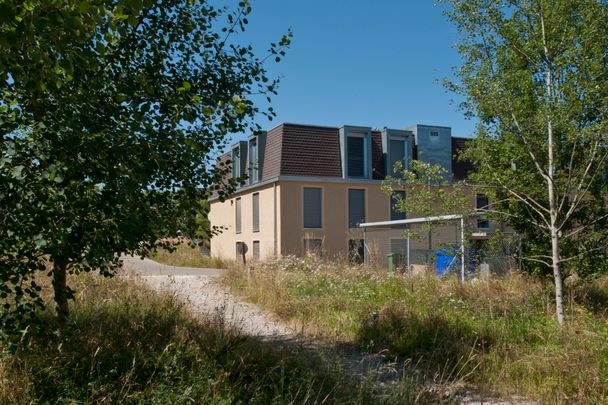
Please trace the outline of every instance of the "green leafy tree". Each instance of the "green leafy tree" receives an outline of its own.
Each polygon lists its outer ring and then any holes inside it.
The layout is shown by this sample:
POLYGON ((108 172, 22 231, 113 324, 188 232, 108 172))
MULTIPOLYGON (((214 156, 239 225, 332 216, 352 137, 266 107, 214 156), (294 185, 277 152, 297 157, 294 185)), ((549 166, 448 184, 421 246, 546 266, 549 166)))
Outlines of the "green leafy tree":
MULTIPOLYGON (((473 202, 474 190, 463 181, 452 182, 450 173, 442 166, 438 164, 431 164, 416 160, 412 160, 406 168, 402 162, 396 163, 392 171, 397 174, 386 178, 381 187, 384 192, 391 197, 395 211, 405 213, 408 218, 429 218, 450 215, 462 215, 465 226, 462 232, 467 234, 466 227, 469 218, 477 214, 473 202), (405 195, 400 194, 400 191, 405 191, 405 195)), ((416 225, 415 229, 409 228, 404 231, 403 236, 417 238, 427 235, 430 251, 432 247, 432 233, 435 228, 455 223, 452 220, 436 220, 421 223, 416 225)), ((460 268, 460 279, 464 279, 464 268, 460 268)), ((465 255, 464 251, 459 254, 465 255)))
MULTIPOLYGON (((218 9, 203 0, 108 0, 0 1, 0 133, 3 139, 0 151, 0 295, 3 299, 3 331, 9 330, 43 306, 35 276, 43 269, 52 278, 59 322, 65 326, 68 316, 68 301, 72 293, 66 282, 69 273, 98 269, 104 275, 112 275, 120 264, 120 254, 145 254, 166 237, 175 235, 178 230, 195 232, 196 225, 184 230, 184 217, 195 218, 202 199, 224 178, 228 165, 215 166, 216 152, 225 145, 228 134, 258 130, 253 118, 260 114, 273 118, 272 107, 258 108, 275 93, 277 82, 268 78, 265 63, 268 58, 279 61, 290 41, 290 33, 271 46, 266 56, 257 57, 251 46, 238 44, 238 34, 244 30, 252 6, 242 0, 234 10, 218 9)), ((235 184, 231 180, 227 187, 214 190, 224 197, 235 184)))
MULTIPOLYGON (((382 186, 383 191, 394 198, 394 204, 396 211, 405 213, 409 217, 428 217, 453 214, 472 215, 475 211, 475 206, 471 204, 472 196, 471 188, 463 181, 452 182, 450 173, 442 166, 438 164, 431 164, 416 160, 412 160, 409 164, 409 168, 404 167, 402 162, 396 163, 392 171, 398 175, 387 177, 382 186), (406 190, 406 198, 401 197, 396 191, 406 190)), ((423 228, 430 226, 430 223, 423 224, 423 228)))
POLYGON ((536 254, 528 255, 527 259, 544 264, 552 270, 555 287, 556 318, 560 324, 564 322, 562 282, 566 270, 574 271, 573 264, 582 257, 606 253, 606 174, 608 156, 607 113, 608 107, 608 5, 602 0, 449 0, 448 15, 462 34, 458 49, 463 58, 463 64, 457 71, 458 83, 447 84, 466 97, 463 107, 467 113, 479 119, 477 136, 466 152, 466 157, 478 167, 471 180, 489 187, 501 218, 515 227, 536 250, 536 254))

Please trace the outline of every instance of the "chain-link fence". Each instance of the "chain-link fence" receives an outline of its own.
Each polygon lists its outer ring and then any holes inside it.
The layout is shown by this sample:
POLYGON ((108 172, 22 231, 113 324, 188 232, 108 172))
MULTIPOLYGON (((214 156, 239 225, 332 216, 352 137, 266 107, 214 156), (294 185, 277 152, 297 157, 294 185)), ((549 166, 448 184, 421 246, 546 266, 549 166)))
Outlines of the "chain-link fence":
POLYGON ((394 271, 412 274, 432 273, 439 275, 454 273, 462 277, 463 271, 466 277, 471 277, 475 274, 484 276, 490 273, 501 274, 518 269, 517 253, 518 239, 513 233, 505 233, 503 228, 495 225, 491 228, 478 229, 476 219, 463 220, 458 216, 449 216, 448 220, 432 220, 418 219, 362 224, 363 234, 364 258, 368 264, 389 268, 394 271))

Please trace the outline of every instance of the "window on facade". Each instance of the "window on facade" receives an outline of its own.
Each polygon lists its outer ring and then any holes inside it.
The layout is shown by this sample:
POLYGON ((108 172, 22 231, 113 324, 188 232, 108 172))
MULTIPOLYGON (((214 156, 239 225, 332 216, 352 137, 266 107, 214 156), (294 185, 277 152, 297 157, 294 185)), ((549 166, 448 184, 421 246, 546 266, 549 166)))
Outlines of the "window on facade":
POLYGON ((399 201, 406 199, 406 191, 395 191, 393 195, 390 196, 390 220, 401 220, 406 219, 406 214, 403 212, 397 210, 397 206, 399 201))
POLYGON ((259 213, 259 193, 254 193, 252 196, 252 231, 255 232, 259 232, 260 228, 259 213))
POLYGON ((363 264, 365 255, 364 243, 364 239, 350 239, 348 242, 348 259, 351 264, 363 264))
POLYGON ((437 131, 430 131, 430 136, 433 137, 437 137, 439 136, 439 132, 437 131))
POLYGON ((232 148, 232 153, 231 157, 232 163, 232 178, 236 178, 240 177, 240 154, 238 146, 237 148, 232 148))
POLYGON ((365 223, 365 190, 361 189, 348 189, 348 212, 349 228, 355 228, 361 223, 365 223))
POLYGON ((237 234, 241 233, 241 198, 236 198, 235 203, 235 231, 237 234))
POLYGON ((236 260, 242 262, 244 257, 247 252, 247 247, 245 243, 241 241, 237 241, 239 242, 236 242, 236 252, 235 250, 236 256, 236 260))
POLYGON ((312 254, 320 257, 322 254, 322 239, 314 238, 307 238, 305 239, 304 240, 304 249, 306 254, 312 254))
POLYGON ((362 178, 365 177, 365 138, 361 137, 347 136, 347 159, 348 177, 358 177, 362 178))
POLYGON ((258 156, 259 155, 258 150, 258 138, 252 138, 249 142, 249 165, 248 170, 249 184, 255 183, 259 181, 258 156))
MULTIPOLYGON (((479 211, 486 211, 489 207, 489 201, 488 197, 484 194, 477 194, 476 197, 476 209, 479 211)), ((489 220, 481 218, 477 220, 477 228, 482 229, 488 229, 490 224, 489 225, 489 220)))
MULTIPOLYGON (((391 139, 389 144, 388 163, 388 173, 394 176, 399 176, 401 173, 395 173, 394 169, 397 162, 402 162, 402 165, 405 165, 404 161, 406 157, 406 144, 405 140, 401 139, 391 139)), ((404 166, 401 167, 404 168, 404 166)))
POLYGON ((260 241, 253 241, 253 249, 252 254, 254 259, 259 259, 260 257, 260 241))
POLYGON ((322 228, 322 188, 305 187, 303 190, 303 224, 304 228, 322 228))

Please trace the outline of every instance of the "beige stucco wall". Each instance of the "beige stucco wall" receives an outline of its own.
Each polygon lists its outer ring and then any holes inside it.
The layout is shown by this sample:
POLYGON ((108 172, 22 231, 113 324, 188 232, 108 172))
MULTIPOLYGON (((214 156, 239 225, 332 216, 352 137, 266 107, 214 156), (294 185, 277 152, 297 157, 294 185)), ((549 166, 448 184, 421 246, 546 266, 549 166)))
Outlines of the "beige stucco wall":
POLYGON ((348 189, 365 189, 365 196, 366 222, 372 222, 389 220, 390 214, 389 197, 381 191, 379 183, 373 184, 351 183, 290 181, 281 183, 282 218, 281 227, 283 237, 281 241, 282 253, 300 255, 304 254, 304 238, 323 239, 323 251, 325 257, 345 256, 347 252, 349 239, 363 239, 363 231, 359 229, 348 229, 348 189), (302 199, 304 187, 322 187, 322 229, 303 229, 303 210, 302 199))
MULTIPOLYGON (((348 189, 365 189, 366 222, 386 221, 390 219, 390 199, 380 188, 380 183, 335 182, 288 180, 280 180, 274 183, 248 189, 235 194, 223 203, 218 201, 211 202, 209 216, 212 225, 225 227, 224 231, 211 239, 211 255, 231 259, 236 258, 236 243, 240 241, 245 242, 248 247, 247 260, 253 259, 253 241, 260 241, 260 259, 275 257, 275 216, 274 209, 276 200, 276 255, 301 255, 305 254, 304 239, 322 239, 324 258, 346 257, 348 250, 348 239, 363 239, 363 229, 348 229, 348 189), (303 187, 320 187, 322 191, 322 229, 303 229, 303 187), (260 194, 260 232, 252 232, 252 195, 256 192, 260 194), (235 231, 235 200, 240 197, 242 202, 242 231, 239 235, 235 231)), ((367 230, 368 253, 382 259, 390 252, 390 240, 403 238, 403 229, 371 229, 367 230)), ((430 246, 432 250, 448 245, 458 244, 460 237, 459 222, 453 222, 446 226, 434 226, 430 246)), ((424 232, 417 238, 411 239, 410 246, 411 251, 429 249, 428 233, 424 232)), ((475 219, 470 219, 467 229, 475 231, 475 219)), ((473 192, 471 198, 471 206, 475 205, 475 197, 473 192)), ((497 225, 491 222, 490 234, 497 225)))
MULTIPOLYGON (((275 241, 274 211, 275 201, 275 195, 274 184, 272 183, 261 187, 236 193, 229 199, 223 202, 215 200, 210 203, 209 219, 213 226, 221 226, 225 228, 222 232, 211 239, 211 256, 232 259, 236 259, 236 242, 245 242, 248 248, 246 256, 247 260, 253 259, 253 241, 260 241, 260 259, 274 257, 275 241), (259 193, 259 204, 260 208, 259 217, 260 223, 259 232, 253 232, 253 193, 259 193), (241 233, 237 234, 235 229, 236 215, 236 198, 241 198, 241 233)), ((277 221, 280 211, 280 186, 276 185, 277 221)), ((277 246, 280 239, 279 229, 277 225, 277 246)))
MULTIPOLYGON (((390 221, 390 198, 381 189, 380 183, 367 183, 291 181, 281 181, 281 199, 283 208, 281 212, 281 228, 283 236, 280 243, 282 254, 290 254, 301 255, 305 253, 304 238, 322 239, 324 257, 346 257, 348 250, 348 239, 363 239, 363 229, 348 229, 348 189, 365 189, 366 222, 390 221), (323 229, 303 229, 303 208, 302 204, 304 187, 322 187, 322 215, 323 229)), ((429 238, 429 232, 421 232, 418 225, 417 237, 410 240, 410 250, 432 250, 460 244, 460 221, 454 221, 444 225, 434 225, 429 238)), ((390 239, 403 239, 404 229, 369 228, 366 239, 368 243, 366 254, 374 255, 382 259, 390 252, 390 239)), ((475 232, 475 219, 468 221, 467 230, 475 232)), ((471 191, 470 206, 475 207, 475 193, 471 191)), ((490 221, 489 235, 496 228, 496 224, 490 221)), ((409 189, 408 193, 416 192, 409 189)))

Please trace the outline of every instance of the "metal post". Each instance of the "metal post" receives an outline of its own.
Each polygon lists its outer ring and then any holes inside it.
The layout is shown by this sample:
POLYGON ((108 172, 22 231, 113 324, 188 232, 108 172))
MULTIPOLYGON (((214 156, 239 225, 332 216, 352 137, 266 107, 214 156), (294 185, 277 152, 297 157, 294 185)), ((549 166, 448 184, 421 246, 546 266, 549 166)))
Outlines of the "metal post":
POLYGON ((366 227, 363 227, 363 231, 364 235, 363 245, 364 263, 367 264, 368 264, 367 244, 366 233, 366 227))
POLYGON ((461 255, 462 253, 461 262, 461 281, 464 282, 465 280, 465 242, 464 229, 465 223, 464 216, 462 216, 461 219, 461 255))
POLYGON ((408 274, 411 273, 410 260, 410 253, 411 255, 410 246, 410 239, 409 228, 408 226, 407 241, 407 270, 408 274))

